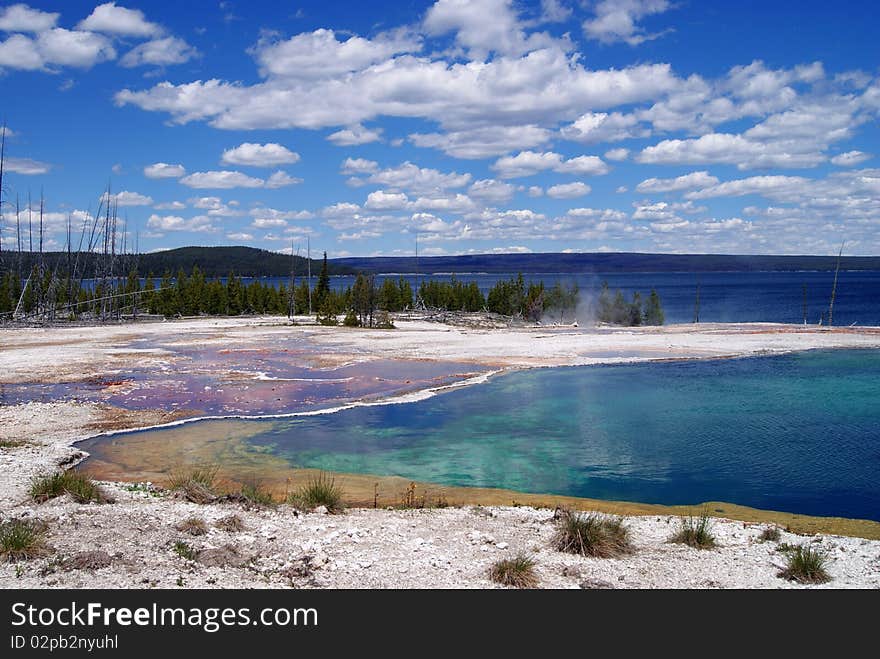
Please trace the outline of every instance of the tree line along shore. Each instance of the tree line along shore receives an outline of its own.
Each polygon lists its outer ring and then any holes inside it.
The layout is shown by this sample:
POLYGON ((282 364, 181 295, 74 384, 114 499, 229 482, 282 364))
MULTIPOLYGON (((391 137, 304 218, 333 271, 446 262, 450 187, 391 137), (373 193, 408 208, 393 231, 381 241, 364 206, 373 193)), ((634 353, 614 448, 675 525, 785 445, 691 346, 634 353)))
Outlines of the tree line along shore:
POLYGON ((491 313, 536 322, 549 317, 560 322, 572 322, 586 315, 600 322, 621 325, 663 325, 664 317, 660 299, 653 289, 645 299, 637 292, 627 301, 621 291, 612 292, 605 282, 594 306, 583 310, 577 285, 558 282, 549 287, 542 281, 526 281, 522 274, 497 282, 485 295, 475 281, 465 282, 454 277, 449 281, 423 279, 416 290, 405 277, 377 279, 373 273, 359 273, 352 285, 340 290, 330 288, 330 268, 325 254, 313 287, 307 278, 292 276, 277 286, 256 280, 247 281, 232 271, 225 277, 209 277, 196 265, 187 273, 182 267, 174 274, 168 269, 159 278, 149 271, 144 278, 135 267, 125 276, 95 280, 76 280, 63 272, 34 269, 26 279, 10 269, 0 279, 0 320, 53 321, 84 319, 115 320, 148 314, 169 317, 201 315, 232 316, 258 314, 297 316, 315 314, 319 323, 333 326, 342 315, 346 326, 390 327, 389 313, 418 309, 491 313))

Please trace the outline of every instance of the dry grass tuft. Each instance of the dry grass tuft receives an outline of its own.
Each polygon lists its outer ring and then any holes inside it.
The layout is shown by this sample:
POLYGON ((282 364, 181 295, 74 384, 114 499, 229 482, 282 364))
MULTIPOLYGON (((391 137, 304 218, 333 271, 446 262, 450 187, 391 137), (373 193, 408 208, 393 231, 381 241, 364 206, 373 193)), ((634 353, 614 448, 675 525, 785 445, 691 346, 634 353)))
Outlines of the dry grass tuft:
POLYGON ((181 522, 175 527, 177 530, 194 536, 205 535, 208 531, 207 525, 203 519, 194 516, 186 519, 181 522))
POLYGON ((595 513, 583 514, 570 511, 562 511, 559 518, 557 531, 552 542, 553 546, 560 551, 598 558, 610 558, 631 554, 634 550, 631 542, 629 529, 625 525, 622 518, 595 513))
POLYGON ((521 553, 512 558, 499 560, 492 565, 489 570, 489 578, 494 582, 507 586, 518 588, 535 588, 538 584, 538 578, 535 572, 535 561, 525 554, 521 553))

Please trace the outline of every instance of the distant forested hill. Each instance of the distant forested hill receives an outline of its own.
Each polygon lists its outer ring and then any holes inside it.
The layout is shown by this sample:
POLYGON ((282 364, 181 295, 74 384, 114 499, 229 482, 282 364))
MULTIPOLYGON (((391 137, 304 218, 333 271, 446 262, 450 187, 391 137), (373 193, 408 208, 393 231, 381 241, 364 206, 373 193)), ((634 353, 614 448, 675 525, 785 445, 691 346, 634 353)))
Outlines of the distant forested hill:
MULTIPOLYGON (((269 251, 247 247, 186 247, 176 249, 141 255, 139 270, 143 272, 152 271, 158 274, 167 269, 174 273, 181 266, 188 272, 196 264, 208 277, 229 275, 230 270, 241 276, 286 276, 290 274, 292 263, 291 256, 269 251)), ((330 275, 355 273, 355 269, 330 261, 327 266, 330 275)), ((295 271, 300 276, 307 271, 307 259, 303 257, 293 257, 295 271)), ((312 274, 317 275, 321 267, 321 258, 312 258, 312 274)))
MULTIPOLYGON (((375 273, 426 273, 449 272, 523 273, 658 272, 781 271, 816 270, 833 270, 836 266, 837 256, 775 256, 689 254, 596 253, 565 254, 560 253, 510 254, 435 257, 385 257, 332 259, 331 264, 375 273)), ((841 261, 841 268, 851 270, 880 270, 880 257, 844 257, 841 261)))
MULTIPOLYGON (((578 254, 544 253, 540 254, 510 254, 433 257, 360 257, 330 259, 328 263, 330 275, 353 274, 360 271, 378 273, 466 273, 471 272, 536 274, 540 273, 689 272, 834 270, 837 256, 670 255, 666 254, 615 253, 588 253, 578 254)), ((159 277, 166 269, 173 274, 182 269, 189 273, 196 264, 209 278, 227 276, 231 271, 240 276, 289 276, 291 268, 291 256, 249 247, 185 247, 165 251, 117 258, 114 272, 126 274, 135 262, 141 276, 151 273, 159 277)), ((880 257, 844 257, 840 263, 843 270, 880 270, 880 257)), ((46 266, 53 269, 57 262, 65 272, 68 255, 64 252, 44 253, 46 266)), ((0 272, 17 267, 18 254, 3 249, 0 272)), ((89 277, 94 271, 95 255, 81 255, 78 271, 89 277)), ((22 271, 26 273, 37 261, 38 255, 23 253, 22 271)), ((307 271, 307 258, 295 257, 295 272, 300 276, 307 271)), ((312 274, 317 275, 321 266, 320 258, 312 258, 312 274)))
MULTIPOLYGON (((114 268, 115 273, 125 274, 136 264, 140 274, 144 276, 151 272, 158 277, 167 270, 174 274, 181 268, 188 273, 197 265, 208 278, 228 276, 231 271, 240 276, 287 276, 291 273, 291 256, 249 247, 184 247, 165 251, 145 254, 135 257, 131 255, 118 256, 114 268)), ((45 265, 52 270, 57 263, 62 271, 67 271, 67 252, 50 252, 43 255, 45 265)), ((88 278, 94 271, 95 255, 84 254, 80 256, 78 272, 85 272, 88 278)), ((3 250, 1 270, 18 267, 18 253, 3 250)), ((329 262, 328 269, 330 274, 352 274, 355 270, 342 264, 329 262)), ((27 273, 40 255, 23 253, 22 258, 22 271, 27 273)), ((307 272, 307 258, 294 256, 294 265, 297 276, 307 272)), ((321 258, 312 258, 312 275, 318 275, 321 267, 321 258)), ((77 257, 74 253, 71 260, 75 261, 77 257)))

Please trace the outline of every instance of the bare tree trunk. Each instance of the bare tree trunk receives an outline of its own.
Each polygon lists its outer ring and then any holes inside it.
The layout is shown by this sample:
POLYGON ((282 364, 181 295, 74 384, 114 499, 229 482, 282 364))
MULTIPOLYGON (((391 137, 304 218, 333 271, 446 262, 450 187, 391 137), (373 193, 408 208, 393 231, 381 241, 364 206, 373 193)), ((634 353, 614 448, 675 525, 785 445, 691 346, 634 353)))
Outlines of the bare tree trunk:
POLYGON ((18 254, 17 275, 18 281, 20 286, 21 278, 22 263, 21 240, 20 213, 20 202, 18 194, 16 194, 16 223, 17 245, 18 254))
POLYGON ((803 324, 807 326, 807 284, 803 284, 802 289, 802 295, 803 317, 803 324))
POLYGON ((0 266, 2 266, 2 251, 3 219, 3 177, 5 161, 5 141, 7 129, 6 124, 5 121, 0 131, 0 266))
POLYGON ((312 286, 311 281, 311 269, 310 246, 310 238, 308 238, 307 256, 308 270, 308 300, 309 308, 308 312, 311 317, 312 311, 312 297, 311 290, 312 286))
POLYGON ((31 195, 29 189, 28 196, 28 215, 29 237, 29 256, 31 260, 33 256, 33 236, 32 213, 32 202, 31 195))
POLYGON ((838 256, 836 267, 828 315, 828 326, 833 327, 833 309, 836 296, 836 292, 841 259, 842 255, 842 251, 845 243, 841 245, 841 247, 838 256))

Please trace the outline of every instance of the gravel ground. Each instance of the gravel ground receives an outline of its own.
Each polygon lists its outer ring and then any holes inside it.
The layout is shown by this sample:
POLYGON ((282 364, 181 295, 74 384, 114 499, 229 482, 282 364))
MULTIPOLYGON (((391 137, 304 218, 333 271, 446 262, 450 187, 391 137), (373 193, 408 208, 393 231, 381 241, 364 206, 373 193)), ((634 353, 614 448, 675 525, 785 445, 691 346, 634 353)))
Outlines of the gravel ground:
MULTIPOLYGON (((551 540, 557 526, 552 510, 523 507, 474 507, 427 510, 351 510, 340 515, 301 513, 287 505, 261 510, 247 510, 237 504, 198 505, 147 491, 130 491, 108 483, 106 487, 118 503, 78 505, 65 498, 41 504, 20 505, 6 514, 46 522, 53 555, 38 560, 0 565, 0 586, 16 588, 291 588, 498 588, 486 575, 493 562, 524 552, 535 561, 540 588, 777 588, 804 587, 776 576, 787 560, 774 543, 758 539, 765 526, 717 519, 712 526, 719 547, 703 551, 667 542, 680 523, 672 517, 628 517, 635 553, 616 559, 585 558, 552 550, 551 540), (192 516, 204 520, 209 531, 196 537, 175 527, 192 516), (245 527, 240 531, 220 530, 217 521, 237 514, 245 527), (194 561, 183 558, 173 551, 176 542, 186 542, 199 557, 194 561)), ((880 588, 880 542, 835 536, 801 537, 782 531, 780 541, 792 544, 810 543, 826 552, 832 581, 821 588, 880 588)))

